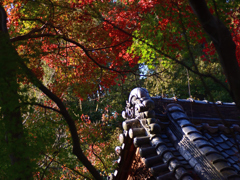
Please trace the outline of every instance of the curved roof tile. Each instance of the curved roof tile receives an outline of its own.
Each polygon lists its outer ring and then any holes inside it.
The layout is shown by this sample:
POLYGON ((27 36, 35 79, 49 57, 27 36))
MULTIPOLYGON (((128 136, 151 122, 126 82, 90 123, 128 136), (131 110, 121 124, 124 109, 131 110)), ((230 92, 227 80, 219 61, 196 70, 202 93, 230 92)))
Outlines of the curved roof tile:
POLYGON ((122 146, 115 149, 120 157, 118 161, 119 165, 117 171, 108 178, 123 180, 128 178, 131 164, 135 156, 136 149, 139 149, 139 153, 145 165, 149 170, 151 175, 150 179, 159 179, 163 180, 170 179, 176 180, 179 179, 190 180, 205 179, 203 180, 217 179, 221 180, 226 179, 240 179, 240 156, 238 151, 240 138, 240 133, 239 121, 240 113, 236 108, 235 103, 226 103, 220 102, 214 103, 205 101, 185 100, 175 98, 150 97, 146 89, 142 88, 135 88, 130 94, 125 111, 121 114, 126 119, 122 124, 124 132, 119 138, 122 146), (214 108, 219 108, 219 112, 222 113, 222 118, 219 118, 214 108))

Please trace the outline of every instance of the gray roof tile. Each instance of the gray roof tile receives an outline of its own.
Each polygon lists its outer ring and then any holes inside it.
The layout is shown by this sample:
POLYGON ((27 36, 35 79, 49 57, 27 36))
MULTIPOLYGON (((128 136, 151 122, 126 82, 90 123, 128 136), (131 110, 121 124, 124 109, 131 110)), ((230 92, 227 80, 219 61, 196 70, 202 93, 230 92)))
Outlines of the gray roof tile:
POLYGON ((190 176, 188 171, 186 171, 186 169, 182 167, 180 167, 176 169, 176 173, 175 177, 177 177, 177 179, 188 180, 192 180, 194 179, 190 176))
POLYGON ((230 167, 231 168, 225 168, 221 170, 221 172, 223 175, 225 177, 229 180, 230 176, 231 177, 233 178, 233 174, 236 174, 234 175, 235 177, 234 176, 235 180, 237 177, 238 179, 239 180, 240 178, 239 174, 238 177, 234 168, 230 167))
POLYGON ((165 171, 169 172, 168 165, 164 163, 164 164, 154 166, 150 168, 150 170, 152 173, 152 174, 156 176, 160 174, 159 173, 163 171, 164 172, 165 171))
POLYGON ((226 142, 228 140, 228 136, 227 138, 224 134, 220 134, 220 135, 226 142))
POLYGON ((224 152, 221 152, 222 155, 226 158, 228 158, 230 156, 224 152))
POLYGON ((215 163, 214 164, 214 165, 220 173, 223 169, 228 168, 231 166, 228 162, 222 160, 220 161, 219 161, 215 163))
POLYGON ((156 151, 158 155, 162 155, 170 150, 164 145, 162 145, 158 147, 157 146, 156 151))
POLYGON ((209 160, 208 161, 212 163, 219 160, 220 159, 222 159, 223 161, 224 158, 221 154, 217 153, 213 153, 215 152, 209 154, 205 157, 209 160))
POLYGON ((167 135, 163 134, 161 134, 161 138, 163 138, 167 139, 168 138, 167 135))
MULTIPOLYGON (((182 156, 188 161, 193 157, 188 151, 185 150, 182 152, 182 156), (183 155, 183 153, 184 153, 184 154, 183 155)), ((183 148, 182 147, 182 149, 183 149, 183 148)))
POLYGON ((200 140, 204 141, 205 137, 204 138, 200 132, 190 132, 192 133, 188 133, 187 137, 192 141, 200 140))
POLYGON ((223 148, 218 145, 214 147, 216 148, 216 149, 221 152, 223 151, 223 148))
POLYGON ((234 146, 230 148, 236 153, 238 153, 239 152, 237 148, 234 146))
POLYGON ((213 147, 209 146, 205 146, 201 148, 199 148, 199 149, 202 154, 205 155, 208 153, 212 152, 216 152, 217 154, 217 152, 213 147))
POLYGON ((187 134, 195 132, 200 133, 195 127, 191 126, 185 126, 187 127, 183 127, 182 129, 185 134, 187 134))
POLYGON ((140 148, 139 151, 141 156, 143 157, 147 157, 148 156, 156 153, 155 148, 156 147, 147 147, 143 148, 140 148))
POLYGON ((240 171, 240 166, 239 166, 235 164, 233 166, 236 170, 240 171))
POLYGON ((218 136, 214 137, 213 136, 213 141, 214 139, 217 143, 221 143, 225 141, 220 137, 218 136))
POLYGON ((234 130, 235 131, 240 132, 240 126, 236 124, 233 124, 232 126, 234 130))
POLYGON ((169 112, 173 112, 177 111, 184 112, 183 109, 178 106, 172 106, 169 108, 168 109, 169 112))
POLYGON ((169 164, 169 170, 172 171, 178 167, 183 165, 176 159, 171 159, 173 160, 169 161, 168 166, 169 164))
MULTIPOLYGON (((131 116, 131 119, 123 123, 123 127, 127 132, 131 131, 130 134, 136 147, 141 147, 139 151, 144 161, 146 166, 150 168, 156 179, 166 180, 167 179, 178 180, 209 179, 229 180, 240 179, 236 172, 240 173, 240 157, 237 156, 238 150, 232 133, 236 133, 236 138, 240 143, 240 128, 237 121, 233 119, 236 115, 235 110, 231 112, 230 108, 235 108, 235 106, 224 103, 217 105, 221 112, 227 111, 224 122, 232 127, 230 129, 222 123, 220 118, 211 118, 214 113, 213 102, 206 103, 202 101, 195 101, 191 102, 187 100, 163 98, 153 98, 150 100, 146 96, 144 101, 155 102, 155 109, 153 110, 144 103, 141 96, 139 100, 137 96, 134 101, 135 105, 142 108, 145 112, 136 112, 138 119, 133 118, 134 112, 131 116), (149 113, 151 117, 156 114, 156 119, 146 120, 149 113), (162 114, 165 109, 167 109, 167 116, 162 114), (196 175, 187 174, 191 171, 196 175), (187 114, 190 115, 191 121, 188 117, 187 114), (185 112, 181 106, 184 106, 185 112), (135 129, 140 127, 143 129, 135 129), (157 124, 156 128, 153 127, 157 124), (150 132, 148 130, 150 126, 150 132)), ((129 147, 125 135, 122 140, 126 147, 129 147)), ((126 108, 126 112, 131 111, 127 109, 134 106, 130 104, 126 108)), ((127 149, 122 148, 121 154, 127 149)), ((123 163, 121 158, 121 164, 123 163)))
POLYGON ((164 144, 165 146, 165 142, 159 137, 156 137, 152 138, 151 142, 152 146, 157 147, 160 145, 164 144))
POLYGON ((231 156, 231 159, 237 163, 239 160, 240 159, 236 156, 231 156))
POLYGON ((151 137, 147 136, 142 136, 144 137, 135 137, 133 141, 133 142, 135 146, 135 147, 139 147, 143 145, 148 144, 150 143, 150 139, 149 138, 151 137))
POLYGON ((230 150, 225 150, 226 153, 231 156, 236 154, 233 150, 229 149, 230 150))
POLYGON ((234 161, 230 158, 226 159, 232 164, 236 163, 234 162, 236 161, 234 161))
POLYGON ((181 120, 179 120, 178 123, 180 126, 181 127, 190 126, 193 124, 188 121, 190 120, 183 119, 181 120))
POLYGON ((160 125, 159 125, 155 123, 151 124, 149 126, 149 133, 152 134, 159 134, 161 132, 161 128, 160 125))
POLYGON ((228 176, 228 180, 240 180, 240 175, 235 175, 237 174, 228 176))
POLYGON ((198 162, 195 158, 191 158, 189 161, 189 163, 192 167, 196 166, 197 163, 198 165, 198 162))
MULTIPOLYGON (((207 145, 211 146, 213 145, 206 140, 200 139, 199 140, 195 140, 194 142, 197 146, 197 147, 201 148, 202 146, 206 146, 207 145)), ((215 141, 214 140, 214 142, 215 142, 215 141)))
POLYGON ((171 117, 175 120, 186 119, 188 119, 187 115, 185 113, 176 111, 176 112, 171 113, 171 117))
POLYGON ((234 145, 229 139, 228 141, 225 142, 231 147, 234 145))
POLYGON ((204 123, 203 129, 204 128, 205 129, 210 133, 215 133, 219 130, 218 126, 211 126, 207 123, 204 123))
POLYGON ((161 175, 155 178, 158 180, 163 180, 167 179, 172 180, 176 180, 175 175, 175 173, 173 172, 168 172, 168 173, 161 175))
POLYGON ((183 165, 188 165, 189 164, 188 161, 187 161, 184 159, 182 160, 178 158, 179 162, 183 165))
POLYGON ((234 144, 235 144, 235 140, 233 138, 229 138, 230 142, 234 144))
POLYGON ((211 139, 213 137, 207 133, 202 134, 208 139, 211 139))
POLYGON ((147 158, 144 159, 146 166, 149 168, 153 166, 155 165, 153 164, 157 164, 162 162, 163 163, 162 159, 160 155, 156 155, 158 156, 154 156, 147 158))
POLYGON ((219 143, 219 146, 224 149, 224 150, 232 148, 225 142, 223 143, 219 143))
POLYGON ((218 145, 218 144, 215 140, 211 139, 208 141, 213 145, 218 145))

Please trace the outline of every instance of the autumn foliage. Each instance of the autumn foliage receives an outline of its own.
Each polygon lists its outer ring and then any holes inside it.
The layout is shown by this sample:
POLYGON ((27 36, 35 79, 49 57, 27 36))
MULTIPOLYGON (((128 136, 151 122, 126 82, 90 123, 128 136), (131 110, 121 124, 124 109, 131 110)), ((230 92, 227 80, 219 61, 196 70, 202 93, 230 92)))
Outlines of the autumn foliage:
MULTIPOLYGON (((194 63, 189 63, 189 59, 210 63, 215 62, 218 57, 213 43, 203 30, 187 0, 123 0, 117 1, 103 0, 99 1, 93 0, 78 1, 74 0, 4 0, 2 5, 7 13, 7 25, 10 41, 21 59, 34 74, 39 81, 33 80, 24 72, 17 74, 17 80, 19 85, 18 92, 24 97, 20 102, 25 105, 21 109, 27 144, 33 149, 28 159, 35 164, 33 172, 35 179, 52 179, 57 177, 61 179, 93 178, 89 168, 74 155, 74 144, 80 143, 79 149, 86 155, 88 160, 98 169, 103 177, 113 170, 114 158, 113 148, 117 134, 113 129, 112 122, 117 120, 117 112, 108 113, 102 109, 103 118, 91 120, 91 114, 83 115, 80 109, 76 109, 77 113, 73 109, 78 106, 78 100, 90 101, 90 96, 95 93, 97 104, 104 95, 99 93, 109 89, 120 81, 122 84, 129 73, 137 74, 140 65, 148 65, 148 69, 155 69, 159 63, 171 64, 177 62, 190 70, 194 63), (70 105, 70 93, 77 101, 70 105), (71 137, 76 130, 75 139, 71 137), (115 133, 113 137, 109 133, 115 133)), ((232 2, 226 2, 216 1, 216 3, 208 2, 209 11, 223 21, 230 31, 237 48, 236 53, 237 59, 240 64, 240 35, 239 6, 232 2)), ((109 108, 111 101, 104 107, 109 108)))
MULTIPOLYGON (((47 64, 50 68, 54 70, 54 85, 49 83, 48 87, 60 97, 63 96, 64 92, 69 86, 74 87, 74 91, 79 97, 84 98, 88 94, 97 90, 99 86, 104 88, 108 88, 115 83, 114 79, 119 75, 118 71, 130 71, 128 67, 134 68, 138 61, 137 57, 132 58, 131 54, 127 53, 127 49, 132 43, 131 38, 126 34, 116 29, 111 25, 102 21, 100 16, 110 16, 117 11, 119 14, 115 24, 122 28, 128 30, 130 34, 136 27, 136 22, 131 21, 125 22, 121 15, 127 16, 121 11, 113 8, 109 6, 108 1, 82 1, 78 2, 74 1, 43 1, 39 2, 27 1, 5 1, 3 5, 8 9, 9 15, 8 23, 9 31, 12 41, 16 46, 19 54, 24 58, 30 59, 28 65, 39 78, 43 78, 44 73, 42 67, 43 64, 47 64), (130 32, 126 27, 131 27, 130 32)), ((127 15, 129 18, 132 14, 127 15)))
MULTIPOLYGON (((29 66, 39 78, 43 78, 44 72, 41 65, 46 64, 54 71, 54 84, 49 84, 49 88, 60 97, 64 95, 64 91, 70 86, 74 87, 74 92, 81 98, 92 92, 97 90, 99 86, 107 88, 114 84, 119 72, 123 73, 135 70, 140 54, 133 55, 134 51, 129 52, 128 49, 132 44, 132 34, 138 30, 142 32, 137 38, 146 41, 159 50, 165 55, 178 58, 187 49, 186 40, 191 45, 196 46, 196 43, 203 45, 201 58, 205 61, 211 61, 216 53, 213 45, 207 38, 188 3, 184 0, 172 1, 167 0, 161 1, 147 1, 143 0, 139 1, 125 1, 114 3, 110 1, 41 1, 41 3, 33 1, 25 0, 15 1, 4 1, 3 5, 8 9, 8 21, 9 33, 21 56, 29 59, 29 66), (146 23, 150 16, 155 19, 154 22, 146 23)), ((219 13, 229 26, 232 31, 233 38, 237 46, 237 58, 239 55, 239 35, 238 31, 239 25, 238 14, 238 10, 232 9, 230 5, 225 5, 224 9, 218 8, 219 13)), ((214 7, 210 3, 209 8, 212 13, 215 13, 214 7)))

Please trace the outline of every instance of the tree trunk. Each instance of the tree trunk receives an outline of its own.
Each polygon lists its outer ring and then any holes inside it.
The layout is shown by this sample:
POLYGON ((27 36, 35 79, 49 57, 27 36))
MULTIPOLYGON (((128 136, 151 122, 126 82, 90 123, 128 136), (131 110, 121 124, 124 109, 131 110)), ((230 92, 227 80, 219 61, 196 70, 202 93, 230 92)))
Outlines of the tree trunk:
POLYGON ((25 141, 23 128, 21 114, 21 105, 19 102, 19 97, 18 92, 19 86, 17 82, 17 78, 19 67, 21 67, 23 72, 29 79, 29 80, 52 100, 56 103, 59 108, 61 113, 65 119, 67 123, 71 133, 73 144, 73 152, 82 163, 89 171, 93 176, 96 180, 103 180, 100 174, 97 170, 91 163, 84 154, 81 147, 75 123, 61 100, 40 82, 27 66, 21 60, 15 49, 13 48, 11 44, 6 26, 6 14, 4 8, 0 6, 0 83, 0 87, 5 87, 0 90, 0 106, 3 116, 4 114, 3 122, 5 126, 7 135, 8 138, 6 140, 9 145, 9 149, 8 150, 11 160, 12 167, 9 172, 14 175, 20 175, 18 176, 14 176, 14 179, 21 180, 27 180, 33 177, 30 165, 30 161, 27 157, 27 153, 32 153, 29 151, 25 151, 27 143, 25 141))
POLYGON ((19 68, 16 56, 17 54, 15 50, 12 46, 9 40, 9 36, 4 25, 5 17, 6 17, 4 9, 1 6, 0 11, 1 18, 0 37, 0 97, 1 119, 0 123, 1 127, 4 127, 4 132, 1 132, 1 145, 6 153, 5 156, 9 156, 10 160, 8 165, 7 162, 3 162, 7 168, 5 172, 7 177, 10 179, 25 180, 32 179, 33 176, 30 165, 30 161, 28 157, 28 153, 29 153, 24 135, 24 130, 22 122, 21 112, 20 95, 18 94, 19 86, 17 82, 17 71, 19 71, 19 68))
POLYGON ((207 33, 210 37, 213 42, 219 56, 220 62, 230 87, 232 94, 231 94, 237 105, 238 109, 240 109, 240 71, 238 63, 236 56, 236 46, 233 40, 230 32, 224 24, 218 18, 213 16, 210 12, 205 1, 206 0, 189 0, 190 5, 197 16, 203 28, 207 33))

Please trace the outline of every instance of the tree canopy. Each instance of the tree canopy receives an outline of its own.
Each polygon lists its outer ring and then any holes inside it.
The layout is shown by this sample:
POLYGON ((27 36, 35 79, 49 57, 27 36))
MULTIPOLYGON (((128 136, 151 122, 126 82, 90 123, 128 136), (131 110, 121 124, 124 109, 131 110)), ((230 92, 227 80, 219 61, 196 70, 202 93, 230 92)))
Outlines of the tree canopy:
POLYGON ((216 0, 210 1, 160 0, 123 0, 115 1, 103 0, 99 1, 91 0, 86 1, 66 0, 1 0, 0 15, 0 78, 1 88, 0 93, 1 121, 0 128, 1 148, 0 152, 1 162, 0 179, 67 179, 71 178, 80 179, 101 179, 114 169, 114 152, 115 140, 121 120, 119 115, 130 90, 136 86, 146 86, 152 94, 170 94, 186 98, 190 96, 200 99, 208 98, 212 101, 218 100, 235 101, 240 108, 240 78, 239 63, 240 57, 239 22, 239 4, 235 1, 226 1, 216 0))

